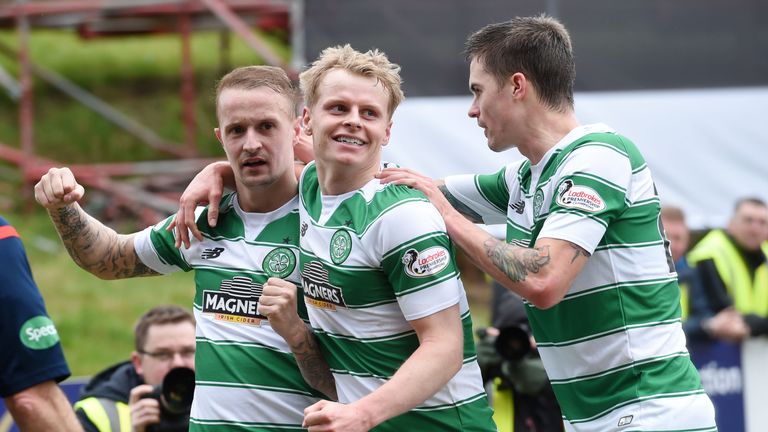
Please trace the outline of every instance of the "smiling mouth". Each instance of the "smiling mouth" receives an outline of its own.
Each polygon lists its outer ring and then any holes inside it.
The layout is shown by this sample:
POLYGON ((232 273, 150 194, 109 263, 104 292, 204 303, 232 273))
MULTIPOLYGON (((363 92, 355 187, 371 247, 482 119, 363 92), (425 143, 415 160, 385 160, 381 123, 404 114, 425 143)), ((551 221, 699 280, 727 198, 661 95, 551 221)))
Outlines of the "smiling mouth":
POLYGON ((359 139, 354 137, 344 136, 336 136, 338 137, 334 137, 334 140, 341 143, 346 144, 354 145, 357 146, 361 146, 365 145, 365 142, 359 139))

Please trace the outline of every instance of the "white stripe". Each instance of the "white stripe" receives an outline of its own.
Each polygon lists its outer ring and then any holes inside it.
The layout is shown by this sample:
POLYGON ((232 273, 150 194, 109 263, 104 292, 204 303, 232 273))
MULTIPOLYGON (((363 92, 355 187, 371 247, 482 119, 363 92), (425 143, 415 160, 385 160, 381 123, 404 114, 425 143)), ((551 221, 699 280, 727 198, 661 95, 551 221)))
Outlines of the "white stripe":
MULTIPOLYGON (((568 213, 557 213, 548 215, 542 229, 536 239, 549 238, 558 239, 568 241, 581 247, 590 254, 592 254, 605 233, 606 227, 599 222, 584 216, 568 213)), ((588 266, 592 258, 587 263, 588 266)))
POLYGON ((595 251, 586 263, 584 268, 574 280, 568 292, 569 297, 583 291, 603 286, 626 282, 635 283, 643 281, 667 279, 671 281, 675 279, 675 274, 670 272, 666 259, 666 251, 661 243, 647 247, 603 249, 595 251))
MULTIPOLYGON (((464 364, 457 374, 442 388, 432 396, 415 408, 427 408, 442 405, 453 404, 473 396, 484 391, 481 384, 482 380, 479 366, 475 360, 464 364)), ((350 403, 356 401, 377 389, 387 381, 385 379, 368 377, 358 377, 345 374, 334 374, 340 403, 350 403)))
POLYGON ((323 309, 310 304, 306 304, 310 321, 315 328, 321 328, 328 333, 362 339, 387 337, 414 330, 407 321, 422 318, 448 308, 459 302, 460 307, 459 315, 463 314, 469 309, 463 286, 458 278, 453 278, 432 287, 399 297, 396 302, 360 309, 354 309, 338 308, 334 310, 323 309), (375 326, 370 324, 376 322, 375 326))
POLYGON ((195 388, 191 417, 204 421, 211 420, 250 422, 260 422, 301 425, 303 418, 303 409, 317 402, 317 398, 298 394, 279 392, 260 389, 255 389, 209 386, 198 383, 195 388))
MULTIPOLYGON (((207 237, 201 242, 193 242, 189 249, 181 249, 189 264, 197 269, 214 269, 237 270, 243 269, 245 273, 266 275, 262 269, 262 264, 266 256, 277 247, 288 248, 294 255, 296 265, 292 273, 284 278, 290 281, 299 281, 298 249, 295 245, 282 244, 278 245, 272 244, 256 244, 247 242, 242 239, 235 241, 224 239, 213 240, 207 237), (213 248, 224 248, 217 257, 206 259, 202 258, 204 250, 213 248)), ((218 287, 204 287, 212 289, 218 289, 218 287)))
POLYGON ((401 310, 396 302, 363 309, 352 309, 338 308, 334 311, 319 308, 307 303, 308 316, 314 328, 320 328, 329 333, 357 338, 374 338, 385 337, 414 330, 404 318, 401 310), (378 325, 372 326, 373 321, 378 325))
POLYGON ((601 417, 591 421, 572 424, 568 421, 564 421, 566 432, 602 432, 648 430, 688 430, 717 431, 715 424, 713 404, 705 394, 694 394, 677 397, 659 397, 642 401, 621 407, 601 417), (620 419, 624 418, 628 420, 631 415, 631 422, 622 427, 618 426, 620 419))
POLYGON ((216 320, 213 318, 212 314, 204 314, 195 308, 194 313, 197 322, 196 329, 196 337, 210 339, 212 343, 219 345, 225 344, 218 341, 228 341, 241 342, 244 344, 257 344, 265 346, 284 353, 292 353, 286 342, 272 329, 267 320, 263 320, 260 326, 247 325, 216 320))
POLYGON ((650 169, 646 167, 647 168, 643 169, 632 175, 630 184, 626 196, 628 200, 632 203, 657 197, 650 169))
POLYGON ((568 154, 551 178, 561 179, 576 172, 588 175, 593 174, 590 178, 614 189, 619 188, 626 190, 630 184, 631 168, 629 158, 619 153, 610 146, 589 146, 587 147, 580 147, 568 154), (597 179, 594 173, 598 173, 601 180, 597 179))
POLYGON ((550 380, 554 381, 571 379, 599 373, 606 370, 629 365, 633 362, 639 362, 656 357, 673 356, 679 353, 687 353, 685 337, 680 323, 676 321, 671 323, 647 327, 629 328, 620 332, 574 344, 561 346, 539 346, 538 349, 550 380))

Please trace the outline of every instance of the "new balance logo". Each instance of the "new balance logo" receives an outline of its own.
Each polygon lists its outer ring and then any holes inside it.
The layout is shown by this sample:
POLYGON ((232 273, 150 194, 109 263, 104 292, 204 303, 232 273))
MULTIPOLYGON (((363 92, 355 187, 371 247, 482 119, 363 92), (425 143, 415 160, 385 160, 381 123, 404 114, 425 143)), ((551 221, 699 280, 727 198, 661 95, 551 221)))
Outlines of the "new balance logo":
POLYGON ((511 204, 508 206, 518 214, 523 214, 525 207, 525 201, 521 200, 514 204, 511 204))
POLYGON ((217 248, 211 248, 205 249, 201 255, 201 258, 205 260, 211 259, 218 258, 225 249, 220 247, 215 247, 217 248))
POLYGON ((629 415, 620 418, 617 425, 618 427, 625 426, 629 425, 632 421, 633 419, 633 415, 629 415))

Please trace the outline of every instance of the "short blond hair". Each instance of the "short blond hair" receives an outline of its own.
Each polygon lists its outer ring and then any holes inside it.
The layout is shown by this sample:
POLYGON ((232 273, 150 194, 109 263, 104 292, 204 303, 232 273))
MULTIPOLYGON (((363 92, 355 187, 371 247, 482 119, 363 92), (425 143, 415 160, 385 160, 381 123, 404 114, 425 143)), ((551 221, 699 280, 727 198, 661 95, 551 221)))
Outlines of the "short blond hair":
POLYGON ((317 60, 313 62, 309 68, 299 75, 300 87, 308 107, 312 107, 318 100, 318 88, 321 80, 328 72, 334 69, 339 69, 367 77, 373 77, 382 85, 389 98, 388 114, 391 119, 395 110, 405 97, 401 88, 402 82, 400 75, 400 66, 389 61, 386 54, 376 49, 362 53, 352 48, 348 43, 343 46, 336 46, 327 48, 323 50, 317 60))

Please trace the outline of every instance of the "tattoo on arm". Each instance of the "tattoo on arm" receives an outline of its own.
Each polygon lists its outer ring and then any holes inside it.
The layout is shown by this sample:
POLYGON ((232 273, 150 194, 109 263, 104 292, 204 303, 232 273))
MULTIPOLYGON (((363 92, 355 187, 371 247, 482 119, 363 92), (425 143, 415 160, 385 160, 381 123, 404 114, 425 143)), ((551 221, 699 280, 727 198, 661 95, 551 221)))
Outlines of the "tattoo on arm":
POLYGON ((308 326, 305 329, 306 333, 306 337, 297 345, 290 347, 293 353, 303 377, 308 384, 323 393, 334 401, 338 400, 334 378, 327 363, 322 354, 316 336, 308 326))
POLYGON ((569 244, 574 250, 574 254, 571 260, 571 264, 573 264, 577 258, 581 255, 585 256, 585 257, 589 258, 590 254, 585 250, 579 246, 569 242, 569 244))
POLYGON ((56 210, 50 213, 52 219, 65 247, 72 258, 80 267, 98 276, 108 278, 126 278, 159 274, 142 263, 135 251, 132 236, 119 235, 95 219, 89 216, 78 205, 70 205, 56 210))
POLYGON ((481 216, 462 202, 457 199, 448 191, 447 187, 443 184, 438 187, 448 202, 461 214, 474 223, 482 223, 483 221, 481 216))
POLYGON ((537 273, 550 262, 550 257, 549 246, 543 246, 531 249, 517 246, 490 237, 485 243, 486 252, 492 263, 509 277, 512 281, 517 282, 524 281, 529 273, 537 273))

